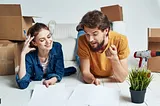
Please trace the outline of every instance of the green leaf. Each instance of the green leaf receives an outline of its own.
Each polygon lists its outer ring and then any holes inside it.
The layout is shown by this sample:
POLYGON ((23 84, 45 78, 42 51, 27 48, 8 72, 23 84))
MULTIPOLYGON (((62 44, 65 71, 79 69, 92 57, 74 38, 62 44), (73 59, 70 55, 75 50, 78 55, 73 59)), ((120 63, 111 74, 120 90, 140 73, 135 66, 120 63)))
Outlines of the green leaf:
POLYGON ((128 77, 130 78, 128 78, 130 86, 132 90, 142 90, 146 89, 151 81, 152 81, 153 77, 150 73, 151 73, 151 71, 147 69, 143 68, 132 68, 130 72, 128 77))

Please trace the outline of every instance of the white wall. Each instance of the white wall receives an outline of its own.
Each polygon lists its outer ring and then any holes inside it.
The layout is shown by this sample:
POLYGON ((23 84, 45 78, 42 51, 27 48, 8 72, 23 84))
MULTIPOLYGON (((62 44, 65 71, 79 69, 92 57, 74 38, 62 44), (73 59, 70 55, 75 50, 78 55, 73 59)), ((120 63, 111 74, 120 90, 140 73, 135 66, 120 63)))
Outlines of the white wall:
POLYGON ((160 27, 160 7, 159 9, 160 0, 0 0, 0 3, 20 3, 22 7, 23 16, 24 15, 31 15, 43 17, 36 20, 46 23, 50 20, 52 19, 56 20, 57 23, 78 23, 83 15, 87 12, 87 11, 96 9, 100 10, 100 6, 101 7, 114 4, 120 4, 123 8, 123 12, 124 20, 126 24, 126 35, 128 38, 131 51, 142 50, 146 50, 147 48, 147 28, 150 27, 160 27))

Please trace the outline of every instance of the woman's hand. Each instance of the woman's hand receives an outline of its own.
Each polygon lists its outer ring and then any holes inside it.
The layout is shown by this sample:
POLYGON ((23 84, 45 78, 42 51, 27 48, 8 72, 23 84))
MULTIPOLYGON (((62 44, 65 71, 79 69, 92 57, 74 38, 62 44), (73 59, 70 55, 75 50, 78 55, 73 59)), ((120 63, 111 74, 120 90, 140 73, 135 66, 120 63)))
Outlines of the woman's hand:
POLYGON ((48 80, 44 80, 43 83, 48 89, 49 85, 52 85, 56 83, 57 82, 57 78, 55 77, 52 78, 48 80))
POLYGON ((34 39, 34 35, 33 37, 29 37, 31 36, 29 35, 24 44, 22 51, 22 53, 26 54, 31 51, 33 50, 37 50, 35 48, 31 48, 30 45, 31 41, 34 39))

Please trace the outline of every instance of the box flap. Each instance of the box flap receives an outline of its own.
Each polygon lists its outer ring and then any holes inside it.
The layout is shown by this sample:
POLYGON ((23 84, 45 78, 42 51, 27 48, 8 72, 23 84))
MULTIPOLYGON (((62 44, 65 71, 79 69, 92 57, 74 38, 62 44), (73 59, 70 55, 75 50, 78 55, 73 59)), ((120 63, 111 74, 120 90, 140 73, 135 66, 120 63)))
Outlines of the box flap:
POLYGON ((120 5, 116 4, 117 5, 112 5, 101 7, 102 8, 109 8, 118 6, 121 7, 120 5))
POLYGON ((22 14, 21 13, 21 9, 20 4, 0 4, 0 16, 21 16, 22 14))
POLYGON ((117 5, 113 5, 109 6, 101 7, 101 9, 102 13, 106 15, 110 21, 123 21, 123 11, 121 6, 117 5))
POLYGON ((160 28, 148 28, 148 37, 160 37, 160 28))
POLYGON ((24 20, 32 19, 32 23, 36 23, 35 22, 32 16, 23 16, 24 20))
POLYGON ((40 18, 42 17, 34 16, 23 16, 24 19, 28 18, 32 18, 32 23, 35 23, 34 18, 40 18))
POLYGON ((22 16, 24 17, 28 17, 37 18, 41 18, 43 17, 33 16, 22 16))

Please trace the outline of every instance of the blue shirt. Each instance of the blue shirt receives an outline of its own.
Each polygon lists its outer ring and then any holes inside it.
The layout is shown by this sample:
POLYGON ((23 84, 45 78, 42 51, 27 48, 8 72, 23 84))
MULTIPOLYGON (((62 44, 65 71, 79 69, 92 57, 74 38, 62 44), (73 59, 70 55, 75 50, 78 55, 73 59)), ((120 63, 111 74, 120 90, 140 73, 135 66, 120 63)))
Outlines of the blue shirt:
POLYGON ((66 76, 72 74, 76 72, 76 69, 73 67, 66 68, 66 73, 64 67, 64 62, 62 48, 61 44, 57 42, 53 42, 53 44, 52 48, 49 53, 49 60, 48 65, 46 69, 46 74, 44 74, 42 65, 41 64, 38 57, 38 50, 32 51, 27 54, 26 55, 25 59, 26 65, 26 75, 21 79, 20 80, 18 75, 16 75, 16 80, 19 87, 19 88, 23 89, 27 88, 31 80, 38 81, 42 80, 44 77, 47 80, 53 77, 55 77, 57 78, 57 82, 61 81, 61 80, 65 73, 66 76))
POLYGON ((76 56, 74 57, 76 57, 76 61, 79 67, 80 63, 79 60, 79 56, 77 54, 78 45, 78 41, 79 37, 85 34, 84 30, 79 30, 77 36, 77 38, 75 50, 76 54, 75 52, 76 56))

